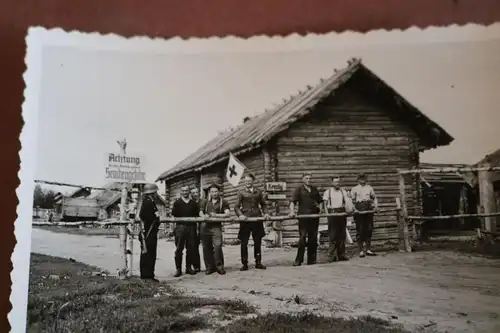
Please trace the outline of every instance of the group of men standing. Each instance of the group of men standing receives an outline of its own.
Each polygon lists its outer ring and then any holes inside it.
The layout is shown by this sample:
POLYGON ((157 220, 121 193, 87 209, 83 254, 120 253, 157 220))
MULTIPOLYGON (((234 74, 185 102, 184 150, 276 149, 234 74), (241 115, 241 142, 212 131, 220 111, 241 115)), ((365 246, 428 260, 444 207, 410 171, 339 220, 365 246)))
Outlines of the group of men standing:
MULTIPOLYGON (((374 218, 374 213, 378 208, 378 201, 373 188, 368 184, 366 175, 360 174, 357 179, 359 183, 348 192, 340 184, 340 177, 332 176, 332 186, 321 195, 318 189, 311 184, 311 173, 305 173, 302 179, 304 183, 294 191, 290 205, 290 217, 293 218, 297 215, 341 213, 346 213, 348 215, 329 216, 328 221, 329 251, 329 262, 348 260, 345 249, 345 243, 347 235, 347 216, 352 214, 355 222, 359 252, 360 257, 377 255, 371 250, 371 242, 374 218)), ((305 251, 307 246, 307 265, 316 264, 318 240, 319 217, 298 218, 299 230, 299 243, 294 266, 299 266, 303 263, 305 251)))
MULTIPOLYGON (((376 255, 371 249, 371 241, 373 226, 373 212, 378 209, 378 202, 373 188, 367 184, 367 177, 362 174, 358 176, 358 185, 347 191, 341 187, 339 177, 332 177, 332 186, 321 195, 318 189, 311 184, 311 174, 307 173, 303 175, 303 183, 294 190, 290 206, 289 218, 295 218, 298 214, 299 240, 294 266, 302 265, 307 247, 307 265, 315 264, 317 260, 319 217, 300 217, 304 215, 326 213, 342 213, 353 214, 355 223, 360 257, 376 255)), ((185 273, 193 275, 201 271, 199 245, 202 245, 205 268, 205 273, 209 275, 216 272, 222 275, 226 274, 224 266, 222 222, 176 222, 174 234, 176 248, 175 252, 176 278, 182 275, 183 254, 185 249, 185 273)), ((265 235, 264 222, 245 222, 246 218, 257 217, 269 218, 265 194, 254 186, 255 177, 249 173, 245 177, 245 187, 238 194, 234 210, 240 221, 238 237, 241 242, 241 272, 249 269, 248 243, 251 235, 254 243, 255 269, 267 269, 262 263, 262 240, 265 235)), ((198 188, 182 186, 180 197, 174 201, 171 213, 174 218, 197 217, 227 218, 231 215, 229 203, 219 195, 221 190, 217 183, 209 186, 208 198, 201 200, 198 188)), ((345 250, 347 215, 328 217, 329 251, 330 262, 348 260, 345 250)), ((150 240, 152 251, 141 257, 141 278, 154 279, 154 262, 152 268, 150 263, 156 261, 156 243, 150 240)), ((157 211, 149 199, 139 214, 142 221, 146 219, 153 220, 150 213, 157 211), (145 208, 151 212, 143 212, 145 208)), ((157 240, 157 227, 155 227, 151 236, 157 240)))
MULTIPOLYGON (((186 249, 185 268, 185 273, 193 275, 201 271, 199 248, 201 242, 205 267, 205 273, 209 275, 216 272, 222 275, 226 273, 224 267, 224 258, 222 245, 223 241, 222 222, 202 222, 198 223, 188 222, 177 222, 174 231, 176 249, 175 253, 176 277, 182 276, 183 253, 186 249)), ((264 194, 253 186, 254 175, 245 175, 245 189, 239 192, 234 210, 241 221, 238 236, 241 242, 241 271, 249 270, 248 261, 248 242, 251 235, 254 242, 255 269, 266 269, 262 263, 261 247, 262 239, 265 235, 263 223, 243 222, 249 217, 268 216, 264 194)), ((217 184, 213 184, 208 188, 209 192, 207 199, 201 201, 198 189, 194 187, 182 186, 181 191, 181 196, 174 201, 171 213, 173 217, 179 218, 188 217, 198 217, 226 218, 231 215, 229 203, 220 196, 220 188, 217 184)))

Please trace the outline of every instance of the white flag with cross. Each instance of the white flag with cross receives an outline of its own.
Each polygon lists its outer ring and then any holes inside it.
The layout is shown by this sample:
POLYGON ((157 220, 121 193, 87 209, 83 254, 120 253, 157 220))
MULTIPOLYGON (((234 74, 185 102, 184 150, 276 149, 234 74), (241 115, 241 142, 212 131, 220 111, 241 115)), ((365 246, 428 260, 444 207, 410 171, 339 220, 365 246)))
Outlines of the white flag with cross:
POLYGON ((229 161, 226 173, 226 177, 229 183, 233 185, 235 187, 237 187, 240 181, 245 169, 245 167, 231 152, 229 155, 229 161))

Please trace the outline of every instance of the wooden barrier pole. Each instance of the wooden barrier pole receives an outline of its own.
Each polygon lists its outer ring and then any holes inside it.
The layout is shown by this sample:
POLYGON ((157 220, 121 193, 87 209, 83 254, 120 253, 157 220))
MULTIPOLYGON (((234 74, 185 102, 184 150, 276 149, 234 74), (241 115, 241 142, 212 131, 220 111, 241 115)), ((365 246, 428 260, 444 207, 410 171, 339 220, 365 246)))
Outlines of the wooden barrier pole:
MULTIPOLYGON (((127 274, 128 267, 127 254, 127 238, 126 225, 120 225, 119 229, 120 251, 122 258, 121 262, 124 264, 123 270, 123 274, 127 274)), ((121 198, 120 217, 120 221, 126 221, 126 213, 127 191, 127 184, 123 182, 122 189, 121 198)))
POLYGON ((406 200, 405 189, 405 184, 404 177, 402 173, 399 173, 399 185, 400 193, 401 213, 402 217, 401 220, 403 232, 403 237, 404 251, 409 252, 411 252, 411 246, 409 240, 408 222, 407 217, 408 213, 407 212, 406 200))

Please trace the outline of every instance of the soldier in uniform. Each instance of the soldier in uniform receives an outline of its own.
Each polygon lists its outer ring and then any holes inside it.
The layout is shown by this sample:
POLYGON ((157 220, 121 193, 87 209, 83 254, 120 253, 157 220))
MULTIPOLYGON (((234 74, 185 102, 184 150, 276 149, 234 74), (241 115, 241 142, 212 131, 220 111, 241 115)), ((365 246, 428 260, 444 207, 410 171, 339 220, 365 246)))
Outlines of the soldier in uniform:
MULTIPOLYGON (((201 222, 201 238, 203 250, 203 254, 206 264, 206 274, 209 275, 217 272, 222 275, 226 274, 224 267, 222 243, 222 224, 219 222, 201 222)), ((210 194, 209 199, 203 201, 200 207, 200 217, 229 217, 230 213, 230 208, 227 201, 220 197, 220 187, 216 184, 212 184, 209 188, 210 194)))
MULTIPOLYGON (((298 215, 319 214, 323 203, 323 199, 316 187, 311 185, 311 173, 304 173, 302 178, 304 183, 295 189, 290 205, 290 216, 291 218, 295 217, 295 205, 298 205, 298 215)), ((299 241, 296 259, 293 265, 296 266, 300 266, 303 262, 306 246, 307 243, 307 264, 310 265, 316 264, 318 240, 319 217, 315 218, 302 218, 298 219, 299 227, 299 241)))
MULTIPOLYGON (((194 241, 195 246, 194 247, 194 251, 192 263, 192 267, 195 272, 200 272, 201 268, 201 262, 200 257, 199 246, 201 242, 200 233, 200 229, 201 223, 197 223, 196 228, 195 240, 194 241)), ((193 186, 190 190, 190 195, 192 200, 198 205, 197 212, 197 216, 198 216, 200 201, 200 195, 199 190, 197 187, 193 186)))
POLYGON ((354 215, 354 221, 356 225, 356 236, 360 253, 360 257, 365 257, 365 249, 363 245, 366 245, 366 255, 371 256, 377 255, 371 250, 371 239, 373 230, 374 218, 374 213, 357 214, 357 212, 369 211, 378 209, 378 203, 377 198, 373 189, 367 182, 367 176, 361 173, 358 177, 358 185, 352 188, 351 195, 354 205, 355 210, 354 215))
MULTIPOLYGON (((196 224, 191 222, 176 222, 174 233, 175 233, 175 243, 176 247, 175 254, 175 258, 176 272, 174 277, 178 277, 182 275, 182 262, 184 249, 186 248, 186 274, 193 275, 197 273, 191 268, 192 264, 195 245, 196 231, 196 224)), ((189 187, 184 185, 181 189, 181 197, 174 201, 171 214, 174 218, 189 217, 197 217, 199 211, 198 204, 191 200, 189 194, 189 187)))
POLYGON ((146 184, 144 185, 142 202, 139 213, 139 219, 143 222, 144 226, 143 232, 139 233, 139 238, 141 246, 140 267, 140 275, 141 279, 150 280, 158 282, 154 274, 155 266, 157 255, 157 243, 159 227, 159 213, 153 196, 158 190, 158 186, 155 184, 146 184))
MULTIPOLYGON (((235 213, 243 221, 249 217, 258 217, 264 214, 264 218, 268 219, 267 209, 264 194, 260 191, 254 188, 254 183, 255 177, 248 173, 245 177, 245 188, 238 193, 237 200, 235 206, 235 213)), ((240 227, 238 235, 238 238, 241 242, 241 258, 242 266, 240 270, 244 271, 248 270, 248 242, 251 234, 254 242, 254 250, 255 268, 260 269, 267 269, 261 262, 261 245, 262 239, 265 235, 264 226, 262 222, 240 222, 240 227)))

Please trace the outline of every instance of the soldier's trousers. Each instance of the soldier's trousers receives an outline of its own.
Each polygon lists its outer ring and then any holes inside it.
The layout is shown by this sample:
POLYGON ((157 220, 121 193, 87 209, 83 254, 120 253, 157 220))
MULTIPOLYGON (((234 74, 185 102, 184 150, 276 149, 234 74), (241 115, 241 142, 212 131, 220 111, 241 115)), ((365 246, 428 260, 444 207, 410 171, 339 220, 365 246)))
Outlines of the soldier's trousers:
POLYGON ((195 236, 194 244, 195 244, 194 248, 193 259, 192 265, 194 269, 199 269, 201 268, 199 247, 201 242, 200 227, 200 223, 198 223, 196 227, 197 228, 195 236))
POLYGON ((254 257, 256 264, 261 263, 262 258, 261 251, 262 238, 265 236, 265 232, 263 223, 248 223, 242 222, 240 224, 240 228, 238 236, 241 242, 240 246, 241 258, 242 264, 248 264, 248 244, 251 234, 254 244, 254 257))
POLYGON ((195 244, 196 232, 196 225, 192 224, 190 225, 186 223, 186 224, 177 223, 174 231, 175 237, 175 243, 176 247, 175 254, 175 263, 177 269, 181 269, 182 265, 183 254, 183 250, 186 249, 186 268, 190 268, 190 267, 194 261, 195 244))
POLYGON ((140 277, 144 279, 151 279, 155 277, 154 270, 155 272, 155 266, 157 255, 157 243, 158 237, 157 232, 151 232, 145 241, 146 245, 147 252, 143 253, 144 248, 143 247, 142 237, 139 234, 139 238, 141 246, 140 267, 140 277))
POLYGON ((210 227, 202 225, 201 230, 201 240, 203 249, 203 253, 205 264, 206 270, 214 270, 218 268, 223 268, 224 264, 223 258, 222 239, 222 227, 210 227))
POLYGON ((303 262, 307 243, 307 263, 312 264, 316 263, 318 241, 317 236, 319 225, 319 218, 306 218, 304 219, 299 219, 299 240, 297 254, 296 258, 296 262, 301 263, 303 262))
MULTIPOLYGON (((347 220, 347 216, 332 216, 328 218, 329 251, 329 259, 332 260, 345 256, 345 242, 347 234, 346 235, 347 220)), ((329 211, 337 213, 345 212, 345 209, 336 209, 329 211)))
MULTIPOLYGON (((371 240, 373 231, 374 221, 374 216, 373 212, 368 214, 354 214, 354 221, 356 225, 356 237, 359 248, 362 250, 363 244, 365 242, 367 247, 370 247, 371 240)), ((371 209, 371 203, 366 201, 360 202, 355 204, 358 211, 366 211, 371 209)))

